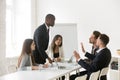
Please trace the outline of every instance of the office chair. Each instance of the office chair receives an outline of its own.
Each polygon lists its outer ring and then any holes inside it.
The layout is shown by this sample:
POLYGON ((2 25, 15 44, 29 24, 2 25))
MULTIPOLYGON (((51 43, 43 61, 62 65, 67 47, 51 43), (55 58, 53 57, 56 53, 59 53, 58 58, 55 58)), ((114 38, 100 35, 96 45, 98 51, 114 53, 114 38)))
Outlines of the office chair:
MULTIPOLYGON (((93 72, 90 76, 89 80, 97 80, 99 78, 100 70, 96 72, 93 72)), ((86 80, 87 76, 88 75, 85 75, 83 76, 78 77, 74 80, 86 80)))
POLYGON ((8 73, 12 73, 17 71, 17 69, 16 65, 9 65, 8 68, 8 73))
POLYGON ((107 74, 108 72, 109 67, 106 67, 102 69, 99 76, 99 80, 103 80, 102 77, 102 76, 106 76, 103 78, 106 78, 105 80, 107 80, 107 74))

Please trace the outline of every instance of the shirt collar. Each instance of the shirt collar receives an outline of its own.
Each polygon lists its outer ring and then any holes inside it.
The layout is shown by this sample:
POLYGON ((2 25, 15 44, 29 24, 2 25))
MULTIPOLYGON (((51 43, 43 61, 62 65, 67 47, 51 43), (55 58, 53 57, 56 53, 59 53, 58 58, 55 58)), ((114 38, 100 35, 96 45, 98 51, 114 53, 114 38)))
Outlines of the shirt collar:
POLYGON ((45 25, 48 31, 49 28, 45 22, 45 25))
POLYGON ((96 52, 98 53, 105 48, 107 48, 105 47, 103 48, 99 48, 96 52))

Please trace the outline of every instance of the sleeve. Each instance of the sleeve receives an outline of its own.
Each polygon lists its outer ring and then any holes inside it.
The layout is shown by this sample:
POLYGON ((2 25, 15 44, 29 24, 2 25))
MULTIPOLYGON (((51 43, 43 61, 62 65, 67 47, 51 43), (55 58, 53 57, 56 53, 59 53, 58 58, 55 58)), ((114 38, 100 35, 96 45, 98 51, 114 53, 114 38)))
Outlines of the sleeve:
POLYGON ((88 70, 90 66, 90 65, 85 62, 83 61, 85 60, 80 59, 78 62, 78 64, 82 66, 84 68, 88 70))
POLYGON ((97 65, 96 63, 92 64, 87 64, 89 63, 84 62, 84 60, 80 59, 81 60, 77 63, 80 65, 85 69, 90 72, 93 72, 98 70, 97 65))
POLYGON ((20 65, 18 70, 26 70, 27 68, 26 63, 28 63, 28 57, 25 53, 25 55, 23 55, 21 60, 20 65))
POLYGON ((95 57, 95 55, 93 54, 89 54, 91 53, 86 52, 85 56, 89 59, 93 60, 95 57))
POLYGON ((64 52, 63 47, 61 47, 59 49, 60 53, 60 57, 63 61, 64 59, 64 52))
POLYGON ((101 55, 97 55, 94 60, 93 60, 91 64, 89 64, 85 62, 83 61, 85 60, 80 59, 82 60, 78 61, 79 66, 80 65, 88 71, 93 72, 98 70, 102 68, 106 62, 104 60, 105 56, 106 58, 107 56, 101 53, 97 53, 101 55))
POLYGON ((53 51, 51 45, 50 45, 47 50, 46 52, 48 56, 52 59, 53 59, 53 51))
POLYGON ((25 65, 27 61, 27 56, 25 55, 23 55, 20 63, 20 68, 23 67, 25 67, 25 65))

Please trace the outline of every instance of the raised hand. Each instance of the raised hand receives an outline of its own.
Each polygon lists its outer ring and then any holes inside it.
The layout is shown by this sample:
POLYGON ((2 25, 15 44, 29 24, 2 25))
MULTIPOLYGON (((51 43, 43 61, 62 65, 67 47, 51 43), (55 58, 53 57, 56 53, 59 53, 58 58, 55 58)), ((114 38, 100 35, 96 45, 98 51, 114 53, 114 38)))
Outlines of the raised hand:
POLYGON ((85 53, 85 51, 82 41, 81 44, 82 52, 85 53))
POLYGON ((80 56, 78 52, 74 51, 73 53, 75 58, 76 58, 76 60, 77 62, 79 58, 80 60, 80 56))

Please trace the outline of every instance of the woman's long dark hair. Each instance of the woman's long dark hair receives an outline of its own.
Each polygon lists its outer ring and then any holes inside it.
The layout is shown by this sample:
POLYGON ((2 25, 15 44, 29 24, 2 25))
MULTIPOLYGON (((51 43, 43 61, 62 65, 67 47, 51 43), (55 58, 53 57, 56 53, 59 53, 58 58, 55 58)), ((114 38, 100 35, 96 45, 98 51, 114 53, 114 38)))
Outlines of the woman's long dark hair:
POLYGON ((31 45, 33 41, 32 39, 26 39, 23 44, 21 55, 22 53, 22 55, 26 53, 29 55, 32 51, 31 50, 31 45))
POLYGON ((30 55, 32 60, 32 64, 36 63, 34 61, 34 59, 32 54, 31 45, 33 43, 33 39, 25 39, 25 41, 24 41, 22 49, 21 54, 18 60, 18 66, 19 68, 22 58, 23 55, 24 57, 24 54, 30 55))
MULTIPOLYGON (((55 47, 56 47, 55 41, 58 40, 59 37, 62 39, 62 36, 58 34, 54 36, 56 37, 53 38, 51 45, 54 52, 55 51, 55 47)), ((58 46, 61 47, 62 46, 62 42, 61 40, 61 44, 58 46)))

